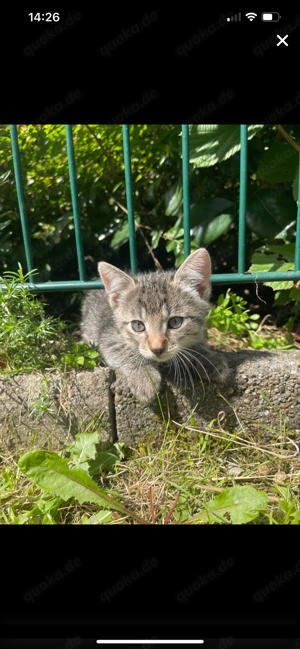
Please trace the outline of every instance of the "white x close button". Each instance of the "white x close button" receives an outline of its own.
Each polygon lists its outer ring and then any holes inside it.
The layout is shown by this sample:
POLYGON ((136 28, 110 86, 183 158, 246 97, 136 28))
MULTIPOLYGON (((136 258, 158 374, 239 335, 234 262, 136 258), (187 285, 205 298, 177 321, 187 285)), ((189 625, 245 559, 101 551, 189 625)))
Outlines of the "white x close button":
POLYGON ((279 38, 279 42, 277 44, 278 47, 282 42, 285 46, 289 46, 288 45, 285 41, 285 39, 289 36, 287 35, 283 38, 282 38, 278 35, 276 36, 279 38))

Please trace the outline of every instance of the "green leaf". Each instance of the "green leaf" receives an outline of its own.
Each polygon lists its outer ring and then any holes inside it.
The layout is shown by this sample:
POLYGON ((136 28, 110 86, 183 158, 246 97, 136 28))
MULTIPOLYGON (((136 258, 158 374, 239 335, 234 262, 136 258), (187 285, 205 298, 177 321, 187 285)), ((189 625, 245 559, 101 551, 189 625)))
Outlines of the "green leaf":
POLYGON ((84 365, 85 359, 85 358, 86 357, 77 355, 76 358, 76 360, 77 364, 82 365, 84 365))
POLYGON ((257 172, 260 178, 271 183, 281 183, 294 180, 299 162, 299 153, 287 142, 279 142, 272 145, 269 149, 265 151, 263 156, 259 164, 257 172))
POLYGON ((163 233, 163 229, 159 230, 161 231, 152 230, 151 233, 151 245, 152 249, 155 249, 158 245, 160 238, 163 233))
POLYGON ((194 239, 195 246, 207 245, 216 239, 227 230, 234 217, 234 206, 232 202, 222 198, 209 198, 200 201, 191 205, 190 212, 190 232, 194 239))
MULTIPOLYGON (((240 125, 226 125, 220 124, 214 125, 189 125, 189 134, 190 162, 192 162, 198 167, 208 167, 228 158, 240 150, 240 125)), ((254 135, 262 129, 264 125, 248 125, 248 140, 254 137, 254 135)))
POLYGON ((246 221, 249 229, 260 237, 269 239, 273 238, 294 220, 296 219, 296 208, 295 204, 290 197, 276 189, 262 189, 255 193, 247 202, 246 221))
POLYGON ((299 176, 299 165, 298 163, 297 168, 295 173, 295 177, 293 181, 293 198, 297 203, 298 199, 298 194, 299 176))
POLYGON ((226 175, 228 178, 233 179, 239 176, 240 170, 240 151, 237 151, 235 154, 228 159, 223 161, 219 163, 222 174, 226 175))
POLYGON ((86 351, 85 349, 84 355, 91 359, 95 358, 99 356, 99 354, 96 350, 88 349, 86 351))
POLYGON ((165 214, 168 216, 177 216, 182 209, 183 197, 183 192, 182 183, 178 181, 166 192, 164 197, 165 209, 165 214))
MULTIPOLYGON (((128 221, 126 220, 117 230, 114 235, 111 241, 111 245, 114 249, 118 249, 120 245, 121 245, 127 241, 128 241, 129 237, 129 230, 128 221)), ((139 224, 140 221, 140 217, 136 216, 135 219, 139 224)), ((137 227, 135 224, 135 232, 137 231, 137 227)))
POLYGON ((96 366, 96 362, 92 360, 86 359, 85 358, 84 368, 88 369, 92 369, 96 366))
POLYGON ((274 301, 274 305, 283 305, 287 304, 290 300, 289 293, 291 292, 288 290, 279 290, 275 292, 274 301))
POLYGON ((264 341, 262 337, 259 336, 250 330, 249 331, 249 338, 251 346, 255 349, 261 349, 268 346, 268 341, 264 341))
POLYGON ((52 146, 51 151, 51 157, 55 157, 59 154, 62 154, 62 145, 61 138, 58 138, 54 143, 52 146))
POLYGON ((81 504, 85 502, 95 503, 99 505, 108 504, 114 509, 130 515, 128 510, 117 502, 115 499, 110 498, 104 490, 99 488, 92 478, 82 469, 69 469, 67 462, 56 453, 36 450, 25 453, 20 459, 18 463, 19 469, 30 478, 32 482, 47 492, 49 492, 61 497, 66 501, 71 498, 78 500, 81 504))
POLYGON ((90 475, 94 475, 95 473, 99 473, 99 467, 109 467, 114 465, 115 463, 120 461, 120 457, 117 452, 109 451, 109 448, 107 451, 99 452, 95 460, 90 467, 90 475))
POLYGON ((179 267, 184 260, 185 258, 184 253, 179 254, 177 251, 177 255, 178 255, 176 258, 175 266, 176 268, 179 267))
POLYGON ((106 524, 111 521, 113 514, 111 511, 106 510, 102 510, 88 518, 83 519, 83 524, 88 525, 106 524))
POLYGON ((96 449, 96 445, 99 444, 99 435, 98 431, 93 433, 81 433, 77 434, 75 440, 70 444, 66 447, 66 451, 70 452, 73 462, 78 464, 83 470, 88 471, 89 469, 89 464, 85 459, 94 459, 97 451, 96 449))
POLYGON ((5 221, 1 223, 0 224, 0 230, 2 230, 8 225, 11 223, 11 220, 7 220, 9 221, 5 221))
POLYGON ((268 501, 268 495, 264 491, 260 491, 250 486, 235 486, 235 487, 224 489, 221 494, 208 503, 208 510, 213 520, 220 522, 220 519, 228 523, 228 518, 226 518, 225 513, 229 513, 232 524, 244 524, 258 517, 261 510, 267 509, 268 501))
MULTIPOLYGON (((288 271, 294 269, 295 243, 283 244, 278 241, 277 245, 270 245, 266 244, 256 251, 252 257, 252 264, 248 272, 254 273, 263 272, 288 271)), ((271 287, 275 290, 282 290, 291 288, 293 281, 281 280, 283 281, 271 282, 264 282, 264 284, 271 287)))
POLYGON ((9 171, 5 172, 1 175, 0 176, 0 186, 4 185, 6 183, 7 179, 11 173, 11 170, 7 170, 9 171))
POLYGON ((73 367, 77 367, 76 358, 77 357, 73 354, 69 354, 62 357, 62 362, 65 363, 66 363, 73 367))
POLYGON ((291 288, 289 296, 291 300, 293 300, 300 301, 300 289, 295 287, 293 287, 291 288))
POLYGON ((123 223, 120 228, 118 228, 113 237, 111 241, 111 245, 114 249, 118 248, 121 244, 126 242, 129 238, 129 228, 128 223, 127 221, 123 223))
POLYGON ((257 167, 260 160, 264 153, 264 147, 262 141, 259 137, 255 136, 248 142, 248 158, 247 162, 248 172, 252 174, 257 172, 257 167))

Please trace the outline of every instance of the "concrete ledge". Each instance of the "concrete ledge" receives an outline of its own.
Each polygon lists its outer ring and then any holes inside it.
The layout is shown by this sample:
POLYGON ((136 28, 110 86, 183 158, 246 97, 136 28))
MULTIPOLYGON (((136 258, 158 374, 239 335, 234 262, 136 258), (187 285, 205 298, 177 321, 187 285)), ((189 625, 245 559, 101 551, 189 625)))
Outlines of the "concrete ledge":
MULTIPOLYGON (((50 439, 50 448, 56 449, 69 443, 79 431, 84 429, 94 417, 94 423, 91 432, 101 425, 99 432, 99 448, 105 449, 117 440, 131 445, 145 440, 156 430, 163 431, 162 418, 158 402, 146 406, 138 402, 130 393, 119 371, 115 372, 109 368, 96 368, 92 371, 72 371, 65 376, 56 372, 46 372, 46 380, 41 374, 15 375, 9 379, 4 376, 0 381, 0 444, 10 449, 21 446, 29 449, 35 429, 36 439, 33 447, 46 448, 50 439)), ((234 431, 239 425, 232 407, 236 410, 246 433, 257 436, 263 441, 269 440, 273 433, 257 424, 265 424, 280 434, 279 410, 289 418, 285 426, 300 438, 300 355, 298 350, 284 351, 264 351, 247 350, 236 352, 217 352, 215 358, 225 357, 231 370, 225 384, 210 384, 203 376, 203 382, 194 380, 194 394, 189 380, 180 387, 175 385, 174 378, 169 373, 164 374, 164 383, 160 396, 164 414, 167 420, 169 407, 171 419, 180 424, 187 422, 192 410, 196 424, 204 430, 213 419, 217 421, 219 413, 223 411, 222 426, 234 431), (263 391, 274 407, 269 406, 259 392, 263 391), (258 423, 246 421, 244 417, 258 423)))
MULTIPOLYGON (((224 384, 209 384, 205 376, 202 383, 194 379, 194 392, 187 378, 187 386, 176 387, 169 376, 165 373, 165 386, 161 393, 161 402, 166 419, 169 405, 170 418, 180 424, 185 423, 196 406, 193 416, 197 424, 203 431, 214 418, 218 424, 218 413, 223 412, 225 417, 221 415, 222 427, 228 426, 232 431, 237 429, 239 424, 232 408, 236 411, 246 433, 259 433, 260 439, 265 441, 273 434, 257 424, 264 424, 273 428, 276 432, 280 432, 279 410, 283 413, 282 423, 285 416, 289 418, 286 427, 300 434, 300 355, 297 350, 275 351, 265 351, 247 350, 236 352, 216 352, 215 359, 220 355, 226 359, 230 368, 230 373, 224 384), (275 407, 270 407, 260 394, 261 390, 275 407), (243 419, 244 417, 258 423, 254 424, 243 419), (222 396, 228 401, 229 406, 222 396)), ((113 387, 116 393, 115 398, 116 422, 118 439, 127 444, 134 444, 146 437, 158 427, 162 420, 158 403, 143 407, 129 394, 122 378, 116 371, 117 380, 113 387)))
POLYGON ((113 397, 110 386, 114 378, 114 372, 109 368, 102 369, 98 367, 92 371, 77 371, 67 372, 66 376, 57 372, 45 372, 46 379, 39 373, 13 375, 10 379, 3 377, 0 381, 0 445, 12 450, 16 446, 29 449, 35 430, 36 434, 34 447, 44 448, 48 447, 48 439, 51 448, 56 449, 71 442, 77 433, 86 426, 94 418, 90 433, 101 425, 99 432, 99 450, 107 448, 117 440, 113 397))

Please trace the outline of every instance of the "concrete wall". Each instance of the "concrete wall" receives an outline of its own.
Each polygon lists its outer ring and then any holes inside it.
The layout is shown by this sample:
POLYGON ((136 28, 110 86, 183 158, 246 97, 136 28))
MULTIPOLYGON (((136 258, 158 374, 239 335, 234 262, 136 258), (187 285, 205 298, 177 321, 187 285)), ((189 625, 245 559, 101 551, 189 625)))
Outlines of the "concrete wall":
MULTIPOLYGON (((15 375, 9 378, 2 375, 0 382, 0 445, 12 449, 18 447, 28 450, 35 434, 33 447, 57 449, 67 444, 94 419, 90 432, 99 427, 99 448, 105 449, 118 440, 127 444, 135 444, 146 439, 155 431, 161 435, 165 429, 158 402, 147 406, 140 404, 130 393, 119 371, 115 372, 109 368, 96 368, 92 371, 73 370, 65 375, 55 371, 45 373, 46 379, 38 373, 15 375)), ((161 392, 161 402, 166 421, 170 410, 170 419, 180 424, 187 421, 192 410, 197 425, 204 431, 213 419, 218 427, 218 414, 222 411, 222 427, 228 426, 232 433, 239 425, 232 407, 236 410, 246 434, 254 435, 263 441, 270 439, 274 435, 258 424, 265 424, 280 433, 279 411, 289 419, 285 425, 300 438, 300 355, 298 350, 284 351, 262 351, 248 350, 236 352, 217 352, 228 360, 231 373, 223 385, 209 384, 206 379, 195 381, 194 393, 188 378, 186 385, 177 388, 168 374, 164 375, 164 386, 161 392), (274 406, 270 407, 260 394, 261 390, 274 406), (247 422, 244 417, 258 423, 247 422)))

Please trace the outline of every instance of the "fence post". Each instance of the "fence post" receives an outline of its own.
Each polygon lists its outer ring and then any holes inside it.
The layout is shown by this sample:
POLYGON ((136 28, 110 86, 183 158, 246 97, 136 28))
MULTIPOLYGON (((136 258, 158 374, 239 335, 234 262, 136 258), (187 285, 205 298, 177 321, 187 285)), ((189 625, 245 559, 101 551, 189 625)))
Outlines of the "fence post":
POLYGON ((238 248, 238 273, 242 275, 245 271, 245 241, 246 219, 247 182, 247 151, 248 147, 247 132, 247 125, 240 125, 240 138, 241 142, 240 153, 240 184, 239 207, 239 225, 238 248))
POLYGON ((297 214, 296 233, 295 252, 294 271, 300 271, 300 152, 299 154, 299 158, 298 179, 298 201, 297 214))
POLYGON ((182 125, 182 162, 183 184, 183 209, 184 231, 184 257, 187 258, 190 253, 190 201, 189 178, 189 125, 182 125))
POLYGON ((24 245, 28 272, 33 271, 34 269, 34 265, 30 233, 26 208, 22 177, 21 168, 17 129, 16 125, 10 125, 10 129, 12 145, 13 159, 15 174, 17 193, 21 222, 24 245))
POLYGON ((130 146, 129 129, 129 125, 122 125, 123 141, 125 172, 126 195, 128 215, 129 236, 130 258, 132 275, 135 275, 137 271, 137 262, 136 243, 135 232, 134 213, 133 200, 132 181, 131 158, 130 146))
POLYGON ((84 282, 86 279, 83 244, 78 197, 77 183, 73 141, 72 130, 72 125, 65 125, 68 161, 71 192, 73 210, 77 255, 80 281, 84 282))

